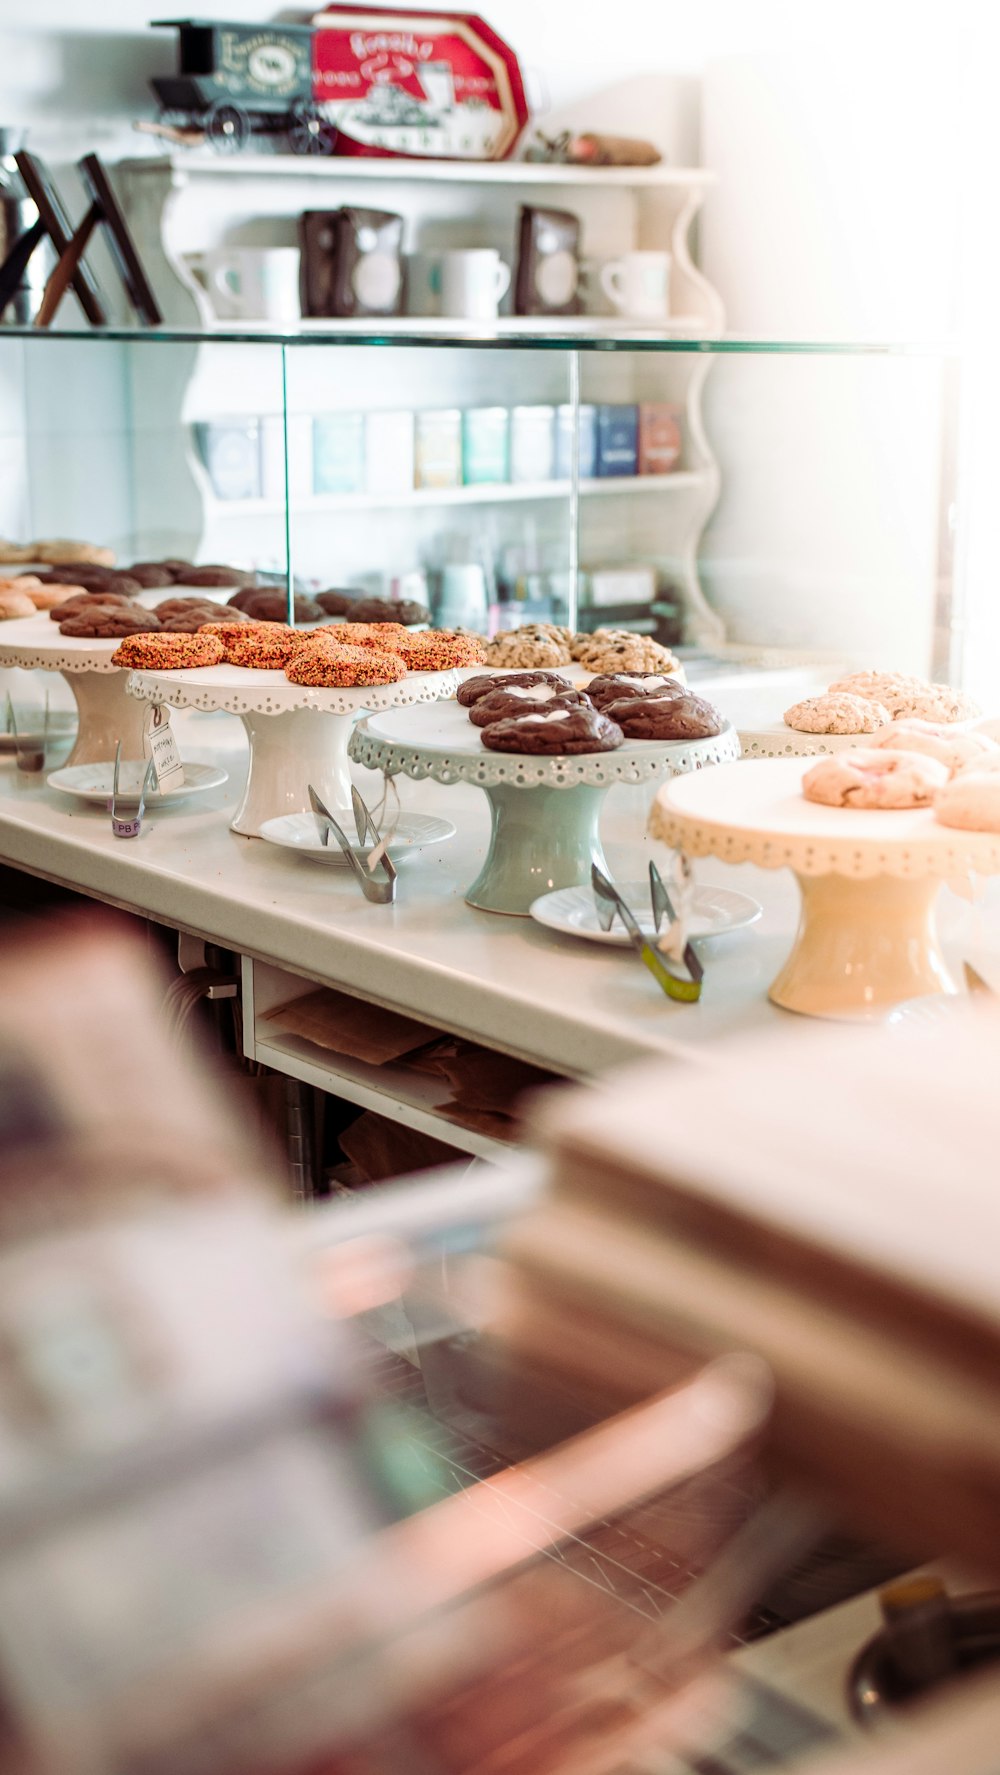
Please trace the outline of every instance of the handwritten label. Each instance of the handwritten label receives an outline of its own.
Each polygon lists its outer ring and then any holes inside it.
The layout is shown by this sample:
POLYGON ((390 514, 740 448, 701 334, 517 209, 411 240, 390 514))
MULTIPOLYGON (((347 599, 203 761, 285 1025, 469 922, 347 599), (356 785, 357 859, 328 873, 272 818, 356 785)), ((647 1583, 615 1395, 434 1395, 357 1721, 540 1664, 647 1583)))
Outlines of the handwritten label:
POLYGON ((141 813, 127 819, 119 819, 112 816, 111 823, 113 835, 119 838, 129 838, 138 836, 141 830, 142 820, 141 813))
POLYGON ((152 759, 157 788, 161 792, 180 787, 184 784, 184 766, 179 754, 176 739, 170 724, 170 711, 162 705, 154 704, 149 709, 143 739, 144 757, 152 759))

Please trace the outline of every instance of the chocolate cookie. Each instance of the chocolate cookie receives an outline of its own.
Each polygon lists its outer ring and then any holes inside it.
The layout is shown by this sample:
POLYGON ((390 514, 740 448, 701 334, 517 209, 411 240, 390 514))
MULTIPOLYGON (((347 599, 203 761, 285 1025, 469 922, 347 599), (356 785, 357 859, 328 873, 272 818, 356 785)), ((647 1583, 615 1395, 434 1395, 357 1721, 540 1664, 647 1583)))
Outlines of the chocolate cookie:
POLYGON ((522 715, 546 713, 551 710, 576 707, 589 708, 593 707, 585 693, 571 688, 559 694, 552 686, 543 685, 533 688, 528 687, 498 688, 478 700, 469 708, 469 718, 474 725, 485 728, 496 721, 522 715))
POLYGON ((218 625, 222 624, 242 626, 250 622, 244 613, 223 607, 204 606, 195 609, 163 615, 159 608, 156 613, 165 631, 179 633, 195 633, 207 625, 218 625))
POLYGON ((622 728, 591 707, 580 706, 572 709, 521 715, 495 722, 481 731, 482 744, 490 750, 539 755, 569 755, 613 750, 622 744, 622 728))
POLYGON ((327 615, 346 615, 353 607, 358 600, 358 594, 350 590, 342 590, 334 588, 315 594, 315 601, 327 615))
POLYGON ((404 626, 429 622, 431 613, 427 607, 414 600, 393 601, 376 597, 357 601, 351 608, 350 615, 352 621, 393 622, 404 626))
POLYGON ((157 564, 162 567, 170 573, 173 582, 185 582, 189 574, 197 570, 194 563, 183 558, 167 557, 157 564))
POLYGON ((107 575, 103 582, 95 588, 104 592, 111 591, 124 596, 129 599, 136 597, 144 589, 138 580, 128 573, 124 572, 115 572, 107 575))
POLYGON ((116 606, 95 606, 92 610, 70 618, 60 624, 60 634, 70 637, 100 639, 120 637, 149 632, 158 632, 161 626, 156 616, 150 612, 116 606))
POLYGON ((602 710, 613 702, 652 696, 672 696, 685 694, 684 686, 677 680, 662 673, 652 672, 622 673, 601 674, 592 678, 586 686, 586 693, 597 708, 602 710))
POLYGON ((722 732, 725 725, 724 717, 708 700, 686 692, 679 696, 667 695, 624 699, 605 706, 603 713, 611 720, 618 723, 626 738, 642 740, 681 741, 711 737, 722 732))
POLYGON ((96 606, 125 609, 130 606, 131 601, 122 594, 83 591, 50 609, 50 619, 59 622, 93 610, 96 606))
POLYGON ((457 690, 457 700, 462 706, 470 707, 480 698, 500 688, 508 689, 546 685, 561 693, 571 688, 570 681, 556 672, 541 670, 519 672, 478 674, 465 680, 457 690))
POLYGON ((90 588, 98 589, 108 583, 113 576, 111 570, 86 563, 68 563, 61 566, 41 569, 37 576, 45 584, 75 584, 90 588))
MULTIPOLYGON (((283 592, 258 590, 254 596, 239 606, 251 620, 259 622, 288 622, 288 600, 283 592)), ((302 595, 295 595, 293 602, 294 610, 293 620, 298 623, 321 621, 324 613, 318 604, 310 598, 302 595)))
POLYGON ((174 575, 165 564, 153 562, 138 562, 132 564, 127 570, 128 575, 137 581, 143 589, 156 589, 171 585, 174 581, 174 575))
POLYGON ((242 586, 226 600, 228 606, 244 610, 247 604, 260 595, 267 589, 255 584, 248 586, 242 586))
POLYGON ((224 588, 229 587, 237 588, 251 585, 254 575, 220 564, 208 564, 189 569, 185 574, 183 583, 190 585, 224 588))

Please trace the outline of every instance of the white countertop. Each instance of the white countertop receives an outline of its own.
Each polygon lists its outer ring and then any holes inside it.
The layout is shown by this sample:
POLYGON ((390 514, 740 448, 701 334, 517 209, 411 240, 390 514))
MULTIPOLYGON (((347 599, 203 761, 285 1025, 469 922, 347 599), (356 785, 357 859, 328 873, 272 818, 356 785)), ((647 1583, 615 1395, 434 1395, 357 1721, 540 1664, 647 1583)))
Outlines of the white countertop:
MULTIPOLYGON (((487 803, 479 789, 397 779, 402 805, 442 813, 460 828, 453 842, 403 862, 395 906, 366 904, 347 873, 318 866, 228 830, 246 771, 246 740, 241 722, 232 716, 182 712, 173 715, 183 755, 193 761, 222 762, 230 772, 228 785, 169 809, 149 813, 137 840, 114 840, 106 813, 19 778, 12 761, 0 761, 0 858, 23 869, 322 982, 401 1008, 438 1025, 571 1075, 587 1075, 647 1055, 701 1056, 722 1037, 787 1022, 788 1015, 769 1004, 765 992, 791 945, 798 899, 791 875, 705 860, 696 866, 699 879, 742 889, 764 902, 764 917, 754 926, 714 941, 706 950, 707 976, 700 1004, 671 1005, 632 954, 549 932, 531 920, 484 913, 465 906, 463 895, 486 853, 487 803)), ((617 787, 609 793, 604 830, 609 863, 620 880, 641 876, 651 850, 642 830, 653 787, 617 787)), ((945 894, 949 924, 957 927, 959 946, 990 978, 981 911, 945 894)), ((376 803, 382 784, 370 772, 355 771, 369 805, 376 803)))

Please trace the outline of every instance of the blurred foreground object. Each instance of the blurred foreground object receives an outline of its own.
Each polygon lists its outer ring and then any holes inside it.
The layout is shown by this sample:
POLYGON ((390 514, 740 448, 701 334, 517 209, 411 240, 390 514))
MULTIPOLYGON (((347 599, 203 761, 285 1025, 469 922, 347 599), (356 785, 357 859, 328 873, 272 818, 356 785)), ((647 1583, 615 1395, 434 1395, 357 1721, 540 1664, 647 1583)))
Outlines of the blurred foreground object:
POLYGON ((837 1514, 921 1560, 931 1550, 970 1561, 986 1575, 1000 1570, 1000 1197, 997 1186, 1000 1107, 996 1087, 998 1009, 984 999, 933 1023, 875 1031, 787 1031, 718 1049, 707 1063, 639 1066, 599 1093, 554 1099, 540 1111, 539 1131, 553 1158, 551 1199, 505 1238, 503 1336, 598 1385, 607 1410, 654 1391, 676 1372, 677 1351, 753 1350, 775 1375, 776 1403, 768 1450, 776 1469, 836 1504, 837 1514))
MULTIPOLYGON (((682 1619, 672 1660, 644 1616, 546 1557, 591 1525, 755 1450, 771 1405, 770 1377, 756 1358, 728 1357, 550 1453, 407 1516, 415 1495, 404 1420, 370 1386, 364 1350, 349 1319, 327 1317, 302 1278, 287 1213, 267 1189, 233 1124, 163 1032, 162 989, 143 946, 114 920, 87 917, 16 933, 0 953, 5 989, 0 1016, 0 1764, 2 1775, 441 1775, 493 1768, 539 1775, 579 1752, 607 1768, 618 1744, 653 1728, 659 1742, 690 1716, 689 1681, 712 1671, 717 1617, 682 1619)), ((372 1241, 357 1250, 353 1280, 362 1303, 372 1298, 372 1241)))

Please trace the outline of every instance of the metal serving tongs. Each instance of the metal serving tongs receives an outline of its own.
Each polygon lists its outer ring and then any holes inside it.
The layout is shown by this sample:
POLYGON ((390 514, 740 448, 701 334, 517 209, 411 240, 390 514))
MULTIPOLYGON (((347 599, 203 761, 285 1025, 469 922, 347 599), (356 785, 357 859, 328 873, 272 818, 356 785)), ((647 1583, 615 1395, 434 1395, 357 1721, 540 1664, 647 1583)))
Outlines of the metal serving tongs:
POLYGON ((119 787, 121 756, 121 740, 116 743, 115 759, 111 798, 108 805, 113 833, 117 837, 125 838, 137 836, 140 832, 145 806, 146 795, 155 784, 156 776, 154 760, 150 759, 139 789, 138 796, 134 793, 126 795, 121 794, 119 787))
POLYGON ((634 948, 665 994, 672 999, 684 1002, 695 1002, 700 998, 702 970, 695 977, 685 979, 673 973, 659 952, 644 936, 631 910, 619 892, 594 863, 591 870, 591 883, 600 916, 612 912, 605 927, 609 929, 615 911, 621 919, 634 948))
POLYGON ((308 791, 312 809, 319 825, 322 843, 326 845, 332 832, 367 899, 377 903, 392 903, 396 893, 396 870, 384 847, 374 822, 358 791, 352 787, 352 799, 359 844, 370 840, 373 846, 361 859, 342 828, 332 816, 313 787, 309 785, 308 791))
MULTIPOLYGON (((650 859, 648 866, 654 929, 658 935, 664 915, 672 926, 678 922, 674 907, 656 864, 650 859)), ((700 985, 704 977, 704 968, 690 941, 686 941, 682 953, 682 959, 693 981, 700 985)))

